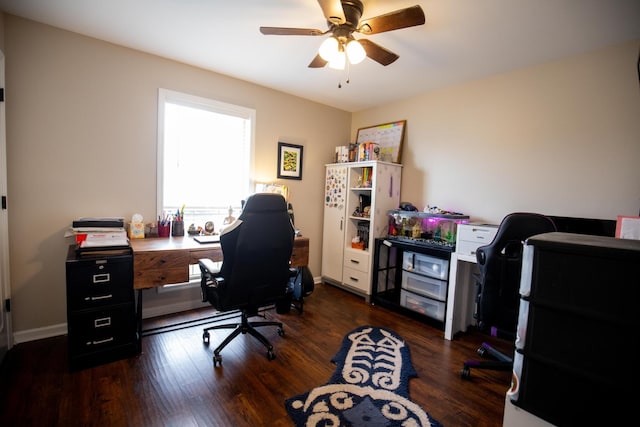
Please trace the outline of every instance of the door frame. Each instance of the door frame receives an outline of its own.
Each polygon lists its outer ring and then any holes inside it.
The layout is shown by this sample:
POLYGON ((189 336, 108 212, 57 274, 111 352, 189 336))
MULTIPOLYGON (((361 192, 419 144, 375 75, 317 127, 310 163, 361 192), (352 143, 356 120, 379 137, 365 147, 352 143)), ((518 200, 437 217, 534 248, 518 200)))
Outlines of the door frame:
MULTIPOLYGON (((0 194, 3 198, 5 203, 0 208, 0 360, 1 362, 7 352, 13 345, 13 337, 10 308, 10 304, 11 286, 10 287, 8 220, 8 207, 6 203, 7 189, 7 170, 6 147, 6 124, 5 107, 6 93, 4 99, 0 103, 0 194)), ((5 83, 5 60, 4 53, 0 49, 0 86, 4 91, 5 83)))

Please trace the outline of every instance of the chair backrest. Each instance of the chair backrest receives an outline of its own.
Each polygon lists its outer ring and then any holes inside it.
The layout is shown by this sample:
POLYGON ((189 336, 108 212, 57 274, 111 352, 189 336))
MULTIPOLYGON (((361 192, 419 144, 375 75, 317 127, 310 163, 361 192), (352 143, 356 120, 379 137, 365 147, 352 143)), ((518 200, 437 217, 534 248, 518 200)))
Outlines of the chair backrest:
POLYGON ((218 292, 218 309, 225 310, 240 308, 255 309, 276 301, 286 294, 290 274, 289 269, 295 232, 288 213, 285 198, 279 194, 269 193, 257 193, 248 197, 236 224, 229 226, 229 231, 222 232, 220 240, 223 253, 223 261, 219 276, 223 277, 225 282, 224 292, 218 292))
POLYGON ((516 212, 505 216, 499 225, 496 235, 490 244, 477 248, 476 255, 479 269, 477 311, 476 316, 480 329, 496 328, 508 332, 516 332, 519 307, 519 291, 522 260, 523 245, 526 239, 537 234, 556 231, 556 226, 549 217, 535 213, 516 212))

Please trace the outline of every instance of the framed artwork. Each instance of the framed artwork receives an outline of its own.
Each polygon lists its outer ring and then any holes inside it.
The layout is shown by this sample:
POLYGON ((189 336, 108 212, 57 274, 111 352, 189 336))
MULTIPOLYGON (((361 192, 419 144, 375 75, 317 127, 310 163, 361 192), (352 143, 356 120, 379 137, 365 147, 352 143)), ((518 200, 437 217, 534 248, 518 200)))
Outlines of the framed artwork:
POLYGON ((406 123, 405 119, 400 121, 392 122, 358 129, 356 141, 359 144, 374 143, 379 147, 379 159, 385 161, 395 163, 401 163, 402 147, 404 138, 406 123))
POLYGON ((279 142, 278 145, 278 169, 277 178, 302 180, 303 151, 303 146, 290 144, 279 142))

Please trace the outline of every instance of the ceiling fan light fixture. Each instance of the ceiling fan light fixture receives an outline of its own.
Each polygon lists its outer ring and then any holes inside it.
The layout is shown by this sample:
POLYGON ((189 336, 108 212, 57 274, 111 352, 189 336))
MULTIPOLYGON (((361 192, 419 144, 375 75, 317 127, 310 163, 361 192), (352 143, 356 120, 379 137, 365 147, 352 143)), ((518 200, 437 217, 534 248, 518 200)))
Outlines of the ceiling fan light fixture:
POLYGON ((336 55, 338 54, 339 50, 339 44, 338 40, 334 37, 330 37, 325 39, 321 45, 319 49, 319 55, 326 61, 331 62, 336 55))
POLYGON ((357 64, 363 61, 366 57, 366 53, 364 49, 360 43, 357 40, 353 39, 347 43, 346 48, 346 52, 348 57, 351 64, 357 64))
POLYGON ((341 70, 345 70, 346 60, 346 55, 344 51, 345 50, 339 50, 331 60, 329 61, 328 66, 333 69, 341 70))

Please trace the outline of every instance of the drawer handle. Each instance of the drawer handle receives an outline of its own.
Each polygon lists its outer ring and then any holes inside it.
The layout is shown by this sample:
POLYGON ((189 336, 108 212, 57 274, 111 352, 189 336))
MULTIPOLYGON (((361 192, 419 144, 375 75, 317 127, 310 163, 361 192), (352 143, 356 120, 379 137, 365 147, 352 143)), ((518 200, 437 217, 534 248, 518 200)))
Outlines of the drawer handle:
POLYGON ((99 274, 93 275, 93 283, 102 283, 109 282, 110 280, 110 273, 102 273, 104 274, 99 274))
POLYGON ((491 231, 486 229, 480 228, 472 228, 473 233, 474 232, 484 233, 488 233, 491 231))
POLYGON ((101 327, 110 326, 111 324, 111 317, 106 317, 104 318, 95 319, 94 322, 94 327, 97 328, 101 327))
POLYGON ((94 341, 89 342, 88 345, 97 345, 106 343, 114 341, 114 337, 110 337, 102 340, 94 341))
POLYGON ((358 278, 350 276, 350 279, 355 282, 358 282, 358 278))
POLYGON ((112 298, 114 296, 111 294, 107 294, 109 295, 95 296, 90 298, 91 301, 101 300, 108 299, 112 298))
POLYGON ((358 260, 350 259, 350 262, 354 264, 359 264, 359 261, 358 260))

